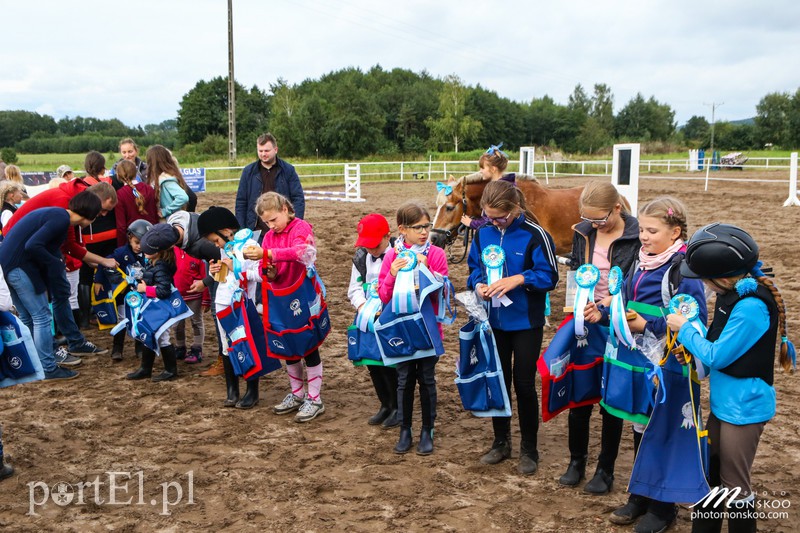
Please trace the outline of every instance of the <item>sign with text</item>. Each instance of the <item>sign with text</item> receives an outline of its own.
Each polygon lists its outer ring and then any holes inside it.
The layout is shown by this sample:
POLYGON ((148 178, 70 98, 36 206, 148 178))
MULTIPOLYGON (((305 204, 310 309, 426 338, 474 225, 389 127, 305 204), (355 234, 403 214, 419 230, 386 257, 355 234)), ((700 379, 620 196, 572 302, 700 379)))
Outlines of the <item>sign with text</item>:
POLYGON ((205 192, 206 188, 206 168, 181 168, 182 175, 187 184, 195 193, 205 192))

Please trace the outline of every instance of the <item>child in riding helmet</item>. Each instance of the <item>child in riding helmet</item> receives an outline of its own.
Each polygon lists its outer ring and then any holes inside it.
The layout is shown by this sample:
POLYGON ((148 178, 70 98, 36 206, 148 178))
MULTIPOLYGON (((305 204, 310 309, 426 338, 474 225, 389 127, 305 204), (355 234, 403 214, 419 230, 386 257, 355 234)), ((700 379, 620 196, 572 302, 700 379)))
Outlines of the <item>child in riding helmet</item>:
MULTIPOLYGON (((145 258, 141 248, 141 239, 152 227, 151 223, 143 219, 132 221, 126 232, 128 243, 116 249, 109 257, 115 258, 120 270, 127 275, 140 275, 145 265, 145 258)), ((104 290, 112 290, 120 284, 125 282, 125 279, 120 277, 117 269, 108 269, 99 266, 95 272, 94 283, 94 293, 96 297, 104 290)), ((113 346, 111 356, 112 361, 117 362, 123 360, 123 351, 126 332, 122 330, 114 335, 113 346)), ((127 288, 116 296, 118 313, 122 312, 125 295, 131 290, 127 288)), ((137 355, 140 352, 140 347, 136 346, 137 355)))
MULTIPOLYGON (((239 288, 245 288, 246 296, 255 304, 257 284, 261 279, 258 261, 247 259, 241 263, 240 272, 235 272, 231 259, 227 258, 217 261, 211 261, 209 270, 212 275, 217 275, 225 264, 227 271, 226 278, 217 285, 214 299, 215 309, 217 313, 232 307, 234 295, 239 288)), ((212 206, 199 216, 197 225, 199 234, 213 243, 219 248, 224 250, 227 244, 234 241, 234 236, 240 227, 235 215, 227 208, 212 206)), ((235 407, 241 409, 250 409, 259 402, 259 377, 247 379, 247 389, 244 396, 240 399, 239 394, 239 379, 235 372, 228 353, 227 335, 234 332, 224 330, 221 323, 217 321, 220 337, 224 345, 223 354, 223 365, 226 383, 227 395, 222 407, 235 407)), ((250 237, 240 245, 259 247, 257 242, 250 237)), ((253 327, 261 327, 260 323, 253 327)))
MULTIPOLYGON (((794 346, 787 339, 784 301, 777 288, 761 269, 758 245, 747 232, 736 226, 720 223, 714 223, 697 230, 688 242, 685 262, 680 266, 683 277, 700 278, 708 289, 716 294, 715 314, 705 338, 680 314, 667 315, 667 324, 672 331, 678 332, 678 339, 694 357, 709 369, 711 411, 707 423, 710 445, 709 482, 732 491, 736 499, 728 501, 728 531, 756 531, 755 495, 751 485, 751 469, 761 434, 766 423, 776 414, 776 394, 773 386, 775 347, 779 330, 781 335, 780 363, 784 371, 790 371, 795 363, 794 346)), ((721 531, 726 503, 721 498, 713 507, 710 502, 696 508, 702 518, 693 519, 693 531, 721 531)))

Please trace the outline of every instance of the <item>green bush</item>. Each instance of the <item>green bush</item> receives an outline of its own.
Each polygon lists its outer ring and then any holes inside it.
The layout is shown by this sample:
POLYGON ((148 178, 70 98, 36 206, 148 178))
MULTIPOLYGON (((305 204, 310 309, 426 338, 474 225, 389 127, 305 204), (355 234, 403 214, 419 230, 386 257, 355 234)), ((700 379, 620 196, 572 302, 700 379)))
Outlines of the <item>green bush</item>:
POLYGON ((6 147, 8 148, 3 148, 0 152, 0 159, 1 159, 8 164, 17 164, 18 160, 17 152, 11 147, 6 147))

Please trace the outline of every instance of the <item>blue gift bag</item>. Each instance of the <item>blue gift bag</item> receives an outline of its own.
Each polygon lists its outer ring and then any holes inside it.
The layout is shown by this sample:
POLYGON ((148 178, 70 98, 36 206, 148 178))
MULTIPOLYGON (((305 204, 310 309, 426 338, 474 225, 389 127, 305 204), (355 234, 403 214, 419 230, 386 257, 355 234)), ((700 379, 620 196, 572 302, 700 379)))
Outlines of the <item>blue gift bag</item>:
POLYGON ((0 311, 0 339, 2 339, 2 353, 0 357, 0 388, 44 379, 44 372, 31 334, 27 327, 15 316, 11 312, 0 311))
POLYGON ((479 417, 502 417, 511 416, 511 407, 504 380, 502 368, 491 328, 488 322, 479 322, 471 320, 459 330, 459 340, 460 348, 456 371, 457 375, 455 382, 464 408, 479 417))
MULTIPOLYGON (((178 322, 191 317, 193 313, 186 305, 179 292, 174 289, 168 299, 149 298, 137 293, 128 293, 125 307, 126 319, 124 326, 132 338, 141 342, 148 348, 160 355, 160 347, 158 343, 158 338, 171 327, 178 322), (132 295, 134 300, 142 302, 137 306, 131 306, 128 300, 132 295)), ((116 328, 111 331, 112 335, 116 332, 116 328)))
POLYGON ((279 369, 281 365, 279 360, 267 356, 266 339, 256 307, 250 299, 245 297, 242 301, 237 301, 221 310, 216 315, 219 322, 227 337, 228 352, 235 374, 242 376, 246 379, 254 379, 279 369))

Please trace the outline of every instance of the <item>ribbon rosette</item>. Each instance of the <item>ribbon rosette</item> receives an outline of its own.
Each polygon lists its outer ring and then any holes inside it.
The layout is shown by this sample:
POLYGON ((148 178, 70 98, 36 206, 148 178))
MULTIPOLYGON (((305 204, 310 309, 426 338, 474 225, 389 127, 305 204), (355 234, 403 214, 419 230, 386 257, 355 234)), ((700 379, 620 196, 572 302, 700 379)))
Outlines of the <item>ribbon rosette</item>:
POLYGON ((415 280, 414 271, 417 266, 418 262, 416 255, 413 251, 405 249, 401 251, 397 254, 397 258, 405 259, 408 263, 397 273, 392 299, 392 311, 399 314, 402 314, 419 311, 419 307, 415 287, 415 280))
POLYGON ((576 293, 573 307, 574 319, 575 335, 578 340, 577 344, 579 347, 588 345, 588 341, 586 338, 588 333, 584 323, 584 309, 588 302, 594 300, 594 289, 600 278, 600 272, 598 268, 589 263, 583 265, 578 268, 575 274, 575 280, 578 286, 576 293))
POLYGON ((487 284, 490 285, 502 278, 502 269, 506 259, 505 252, 499 245, 490 245, 483 249, 481 258, 483 263, 487 269, 487 284))
POLYGON ((614 266, 609 270, 608 279, 609 292, 612 297, 610 309, 610 323, 611 333, 610 337, 613 345, 616 346, 616 338, 626 346, 635 350, 635 343, 627 322, 624 300, 622 295, 623 275, 621 268, 618 266, 614 266))
POLYGON ((446 184, 441 182, 437 182, 436 186, 437 188, 437 192, 444 192, 445 195, 448 196, 452 194, 453 190, 452 186, 446 184))
POLYGON ((669 303, 669 309, 671 313, 679 314, 685 317, 689 322, 699 333, 705 337, 707 329, 703 323, 699 320, 700 310, 697 300, 693 296, 686 294, 678 294, 671 299, 669 303))
POLYGON ((361 332, 374 332, 374 322, 378 314, 382 308, 382 304, 378 295, 377 289, 378 283, 377 280, 365 285, 367 300, 358 312, 356 319, 356 325, 361 332))
POLYGON ((131 328, 131 332, 134 337, 138 337, 138 324, 140 320, 141 310, 145 300, 139 292, 131 291, 125 296, 125 303, 131 310, 131 315, 132 321, 131 328))

